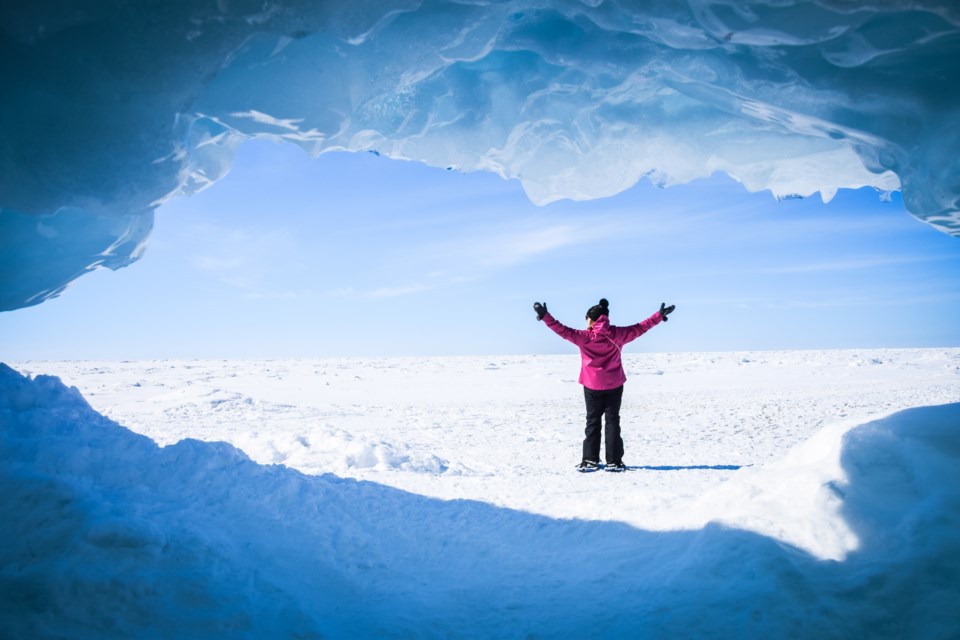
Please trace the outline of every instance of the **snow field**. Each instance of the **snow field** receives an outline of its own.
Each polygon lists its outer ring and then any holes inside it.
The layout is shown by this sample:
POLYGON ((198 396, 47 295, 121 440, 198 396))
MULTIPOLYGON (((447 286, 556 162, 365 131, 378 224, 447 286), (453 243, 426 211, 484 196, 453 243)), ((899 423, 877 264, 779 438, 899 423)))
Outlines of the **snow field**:
POLYGON ((624 357, 628 378, 621 412, 627 464, 644 472, 624 475, 595 474, 589 484, 571 470, 579 462, 584 423, 582 389, 577 383, 578 356, 345 359, 256 361, 77 362, 24 364, 23 372, 50 372, 77 386, 95 409, 164 446, 186 438, 229 442, 262 464, 283 464, 307 473, 328 473, 387 484, 407 491, 444 499, 466 498, 553 517, 616 520, 651 530, 699 526, 724 514, 704 503, 703 492, 738 475, 738 470, 766 465, 833 422, 860 422, 904 408, 960 401, 960 350, 896 350, 657 354, 634 354, 624 357), (677 509, 677 500, 699 504, 677 509))
POLYGON ((4 521, 0 525, 0 624, 15 637, 570 637, 951 637, 960 631, 954 604, 960 595, 960 349, 889 351, 630 355, 623 427, 629 473, 577 475, 583 412, 574 357, 543 357, 294 361, 17 364, 22 373, 55 373, 76 391, 45 375, 30 378, 0 367, 0 414, 4 521))

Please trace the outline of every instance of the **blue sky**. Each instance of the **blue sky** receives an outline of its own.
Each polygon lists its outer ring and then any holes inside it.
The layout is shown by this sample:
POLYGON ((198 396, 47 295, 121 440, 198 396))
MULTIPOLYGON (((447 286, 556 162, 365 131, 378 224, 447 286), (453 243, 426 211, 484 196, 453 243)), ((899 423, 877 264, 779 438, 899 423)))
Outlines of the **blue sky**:
POLYGON ((487 174, 461 174, 364 154, 327 154, 314 160, 292 146, 254 140, 241 146, 232 173, 207 191, 162 205, 144 258, 117 273, 102 270, 81 278, 59 298, 31 308, 0 314, 0 355, 6 360, 568 353, 574 350, 534 320, 532 301, 544 299, 561 322, 581 327, 585 310, 603 296, 610 300, 613 324, 631 324, 650 316, 662 301, 678 305, 676 315, 630 347, 634 352, 960 346, 960 243, 906 215, 898 194, 883 203, 873 190, 842 191, 827 205, 817 197, 777 202, 767 193, 751 194, 724 176, 661 190, 645 182, 615 197, 588 202, 561 201, 541 208, 529 203, 518 183, 487 174))

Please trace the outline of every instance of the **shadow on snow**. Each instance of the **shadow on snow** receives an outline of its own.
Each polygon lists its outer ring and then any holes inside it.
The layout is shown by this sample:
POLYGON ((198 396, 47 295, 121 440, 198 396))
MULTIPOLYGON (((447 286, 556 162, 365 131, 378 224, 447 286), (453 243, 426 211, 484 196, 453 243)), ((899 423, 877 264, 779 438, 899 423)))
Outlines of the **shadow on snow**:
POLYGON ((712 470, 733 471, 753 465, 691 465, 685 466, 663 465, 658 466, 640 465, 626 465, 627 470, 643 470, 666 471, 697 470, 712 470))

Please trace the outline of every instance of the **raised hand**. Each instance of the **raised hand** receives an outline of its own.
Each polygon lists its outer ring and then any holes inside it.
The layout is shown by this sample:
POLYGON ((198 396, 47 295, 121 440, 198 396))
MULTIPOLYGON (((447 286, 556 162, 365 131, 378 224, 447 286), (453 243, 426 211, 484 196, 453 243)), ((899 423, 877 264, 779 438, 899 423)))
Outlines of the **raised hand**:
POLYGON ((533 307, 537 315, 537 319, 538 321, 542 320, 544 316, 547 312, 547 308, 546 303, 535 302, 533 307))
POLYGON ((661 306, 659 312, 661 314, 663 321, 667 321, 668 317, 667 316, 675 310, 675 305, 666 306, 665 303, 661 303, 661 306))

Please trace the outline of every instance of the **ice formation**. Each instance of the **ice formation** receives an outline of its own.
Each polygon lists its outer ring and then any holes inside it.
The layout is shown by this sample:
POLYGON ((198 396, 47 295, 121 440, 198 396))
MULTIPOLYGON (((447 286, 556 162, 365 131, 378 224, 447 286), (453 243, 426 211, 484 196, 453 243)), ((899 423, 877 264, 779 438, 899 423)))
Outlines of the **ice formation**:
POLYGON ((180 0, 143 4, 102 0, 76 4, 41 0, 0 6, 0 76, 5 93, 0 111, 0 311, 35 304, 59 293, 70 281, 94 267, 121 267, 137 257, 149 233, 154 209, 172 195, 196 193, 227 173, 236 146, 246 138, 267 136, 292 142, 314 155, 331 150, 369 151, 466 171, 484 170, 520 180, 532 200, 541 204, 560 198, 588 199, 616 194, 646 177, 661 185, 680 183, 724 171, 752 190, 768 189, 778 197, 819 193, 826 201, 840 188, 872 186, 882 192, 901 189, 909 212, 949 234, 960 235, 960 82, 960 8, 950 0, 692 0, 688 2, 428 0, 180 0))

